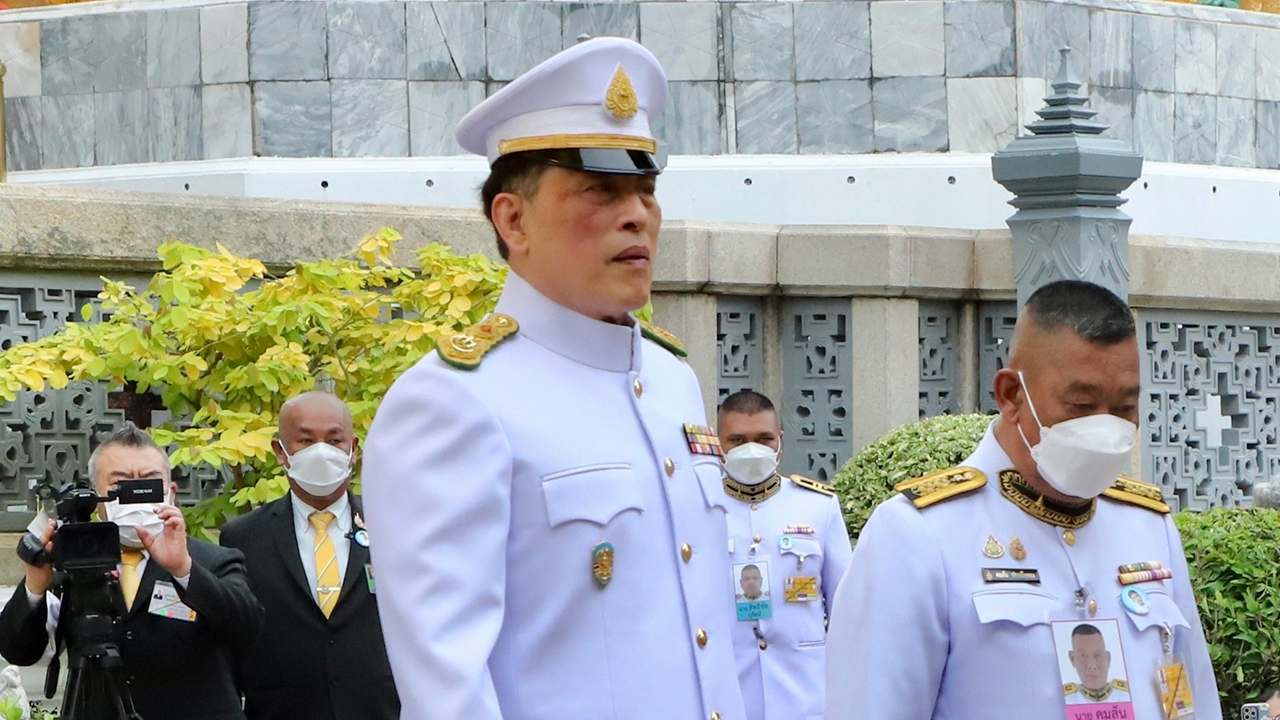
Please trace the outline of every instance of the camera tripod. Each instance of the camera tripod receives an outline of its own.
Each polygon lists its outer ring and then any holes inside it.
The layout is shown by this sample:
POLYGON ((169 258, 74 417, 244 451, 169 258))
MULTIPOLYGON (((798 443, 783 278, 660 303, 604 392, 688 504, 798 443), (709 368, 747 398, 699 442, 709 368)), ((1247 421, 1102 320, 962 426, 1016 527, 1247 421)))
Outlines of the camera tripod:
MULTIPOLYGON (((118 640, 122 633, 120 614, 115 603, 110 603, 106 611, 86 608, 76 601, 92 598, 73 597, 77 588, 71 587, 64 598, 63 612, 57 627, 55 650, 60 652, 65 643, 67 649, 68 679, 60 717, 64 720, 143 720, 136 710, 123 673, 123 663, 118 640)), ((57 651, 46 676, 45 695, 51 698, 56 690, 59 667, 57 651)), ((101 597, 102 591, 113 600, 120 598, 117 582, 113 580, 93 589, 92 595, 101 597)), ((118 607, 123 607, 122 597, 118 607)))

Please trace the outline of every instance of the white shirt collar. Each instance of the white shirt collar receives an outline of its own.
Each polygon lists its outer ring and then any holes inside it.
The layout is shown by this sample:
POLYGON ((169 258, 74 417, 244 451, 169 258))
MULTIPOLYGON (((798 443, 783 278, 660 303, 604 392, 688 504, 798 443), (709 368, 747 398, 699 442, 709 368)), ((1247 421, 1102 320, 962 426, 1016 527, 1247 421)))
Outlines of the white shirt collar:
MULTIPOLYGON (((344 533, 349 532, 351 523, 351 514, 349 510, 349 502, 348 493, 344 492, 330 505, 323 510, 334 513, 335 519, 332 525, 344 533)), ((295 520, 295 525, 301 532, 312 527, 309 519, 310 515, 318 511, 314 507, 308 504, 295 492, 290 489, 291 503, 295 520)))
POLYGON ((642 340, 638 321, 629 328, 591 318, 569 309, 549 299, 511 269, 495 311, 513 316, 519 324, 519 335, 571 360, 598 369, 614 372, 640 372, 640 344, 642 340))

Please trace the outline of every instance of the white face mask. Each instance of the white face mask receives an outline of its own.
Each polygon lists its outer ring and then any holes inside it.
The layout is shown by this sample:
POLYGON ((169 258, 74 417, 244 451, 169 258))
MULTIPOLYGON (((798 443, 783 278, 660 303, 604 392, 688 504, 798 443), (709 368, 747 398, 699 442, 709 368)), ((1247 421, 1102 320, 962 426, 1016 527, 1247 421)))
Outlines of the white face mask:
POLYGON ((138 533, 138 527, 144 528, 153 539, 158 537, 164 530, 163 520, 157 516, 158 510, 171 503, 167 501, 160 503, 141 503, 121 504, 117 499, 104 504, 106 512, 106 520, 117 524, 121 545, 139 550, 143 545, 138 533))
POLYGON ((335 492, 350 475, 352 470, 352 455, 330 444, 321 442, 313 444, 291 456, 285 451, 288 477, 295 481, 302 490, 315 497, 325 497, 335 492))
POLYGON ((1019 378, 1034 418, 1040 427, 1040 442, 1032 448, 1019 424, 1019 432, 1028 448, 1041 477, 1055 489, 1069 496, 1088 499, 1095 498, 1115 483, 1128 461, 1136 441, 1137 427, 1134 423, 1110 414, 1096 414, 1064 421, 1047 428, 1041 424, 1020 371, 1019 378))
POLYGON ((745 443, 727 452, 724 457, 724 467, 728 475, 736 481, 746 485, 757 485, 767 480, 775 474, 778 466, 778 452, 765 445, 757 443, 745 443))

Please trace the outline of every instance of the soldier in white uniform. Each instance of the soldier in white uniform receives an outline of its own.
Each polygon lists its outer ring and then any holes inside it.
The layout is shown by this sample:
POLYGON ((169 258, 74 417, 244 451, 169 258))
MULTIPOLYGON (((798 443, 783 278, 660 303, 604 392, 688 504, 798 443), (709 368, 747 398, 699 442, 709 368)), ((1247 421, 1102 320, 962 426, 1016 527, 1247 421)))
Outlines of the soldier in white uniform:
POLYGON ((692 439, 707 428, 699 385, 674 338, 640 324, 629 314, 648 300, 660 220, 654 189, 659 166, 648 120, 662 113, 667 80, 655 57, 633 41, 604 37, 578 44, 536 67, 472 110, 458 128, 459 143, 491 160, 491 175, 481 194, 511 268, 496 313, 463 333, 440 340, 439 349, 399 378, 382 403, 369 435, 364 470, 365 508, 385 639, 406 720, 743 719, 741 695, 734 676, 729 617, 732 593, 724 548, 726 529, 719 457, 692 439))
POLYGON ((1190 701, 1197 720, 1221 720, 1217 688, 1178 533, 1157 487, 1118 477, 1135 445, 1139 397, 1139 358, 1132 313, 1120 299, 1094 284, 1063 280, 1042 287, 1029 300, 1017 321, 1008 367, 996 374, 995 393, 1000 413, 973 454, 960 467, 898 485, 902 493, 878 507, 861 534, 832 611, 828 641, 827 720, 966 720, 1014 708, 1018 717, 1046 720, 1065 717, 1064 685, 1076 680, 1061 668, 1052 621, 1115 626, 1127 668, 1133 715, 1140 720, 1164 719, 1156 671, 1176 680, 1171 696, 1184 706, 1190 701), (1130 610, 1122 599, 1129 588, 1142 589, 1149 601, 1130 610), (1176 656, 1183 669, 1163 660, 1166 649, 1176 656))
POLYGON ((782 432, 777 412, 769 398, 750 390, 729 395, 720 407, 717 422, 720 444, 726 454, 724 488, 728 497, 729 551, 735 568, 768 567, 768 573, 755 572, 768 578, 769 617, 751 617, 762 613, 734 614, 734 649, 748 720, 820 720, 823 716, 825 671, 826 613, 853 551, 837 497, 827 484, 796 475, 784 480, 777 473, 782 432))

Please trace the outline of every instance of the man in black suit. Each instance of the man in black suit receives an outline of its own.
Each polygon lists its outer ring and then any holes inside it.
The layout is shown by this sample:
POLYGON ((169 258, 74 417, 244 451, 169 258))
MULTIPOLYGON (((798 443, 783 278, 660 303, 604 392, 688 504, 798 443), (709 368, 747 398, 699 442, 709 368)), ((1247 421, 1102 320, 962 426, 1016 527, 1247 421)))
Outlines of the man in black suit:
POLYGON ((348 406, 331 393, 309 392, 291 399, 282 406, 274 452, 289 476, 290 494, 229 522, 222 530, 221 544, 244 552, 251 586, 267 611, 266 631, 244 655, 241 676, 246 714, 250 720, 397 720, 400 705, 386 654, 375 597, 375 585, 359 498, 348 491, 358 446, 348 406))
MULTIPOLYGON (((121 673, 138 712, 145 720, 244 720, 233 675, 233 654, 253 641, 263 626, 263 609, 249 589, 241 553, 187 537, 182 511, 171 503, 121 505, 115 501, 99 505, 98 516, 119 525, 122 559, 117 600, 124 612, 120 652, 123 662, 121 673)), ((62 598, 50 588, 53 568, 26 566, 26 579, 0 613, 0 655, 15 665, 32 665, 41 659, 48 643, 47 621, 58 622, 62 598)), ((99 496, 103 496, 122 479, 163 478, 171 500, 176 491, 166 453, 143 431, 129 423, 94 451, 88 466, 99 496)), ((111 699, 96 685, 87 689, 85 711, 77 720, 117 718, 111 699)), ((42 539, 49 551, 53 549, 51 522, 42 539)))

